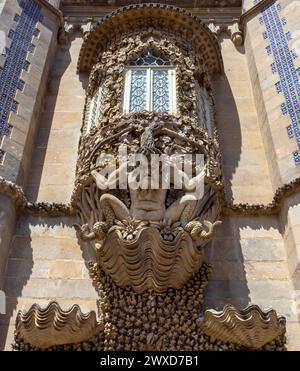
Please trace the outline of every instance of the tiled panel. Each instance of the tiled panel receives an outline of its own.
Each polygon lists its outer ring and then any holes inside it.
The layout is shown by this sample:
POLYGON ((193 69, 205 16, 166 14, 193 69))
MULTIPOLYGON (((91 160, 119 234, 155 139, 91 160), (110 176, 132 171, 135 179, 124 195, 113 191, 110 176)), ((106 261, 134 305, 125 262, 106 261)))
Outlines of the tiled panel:
MULTIPOLYGON (((270 66, 272 74, 278 74, 280 80, 274 84, 275 91, 283 100, 281 107, 282 115, 288 116, 291 124, 286 127, 288 138, 295 143, 295 149, 292 154, 295 164, 300 166, 300 82, 300 70, 296 68, 294 60, 298 57, 295 51, 290 48, 290 42, 292 38, 291 32, 287 30, 288 26, 286 18, 281 15, 281 3, 275 3, 263 9, 259 18, 260 25, 265 28, 262 32, 262 36, 265 41, 269 43, 266 47, 266 55, 274 55, 274 61, 270 66)), ((260 1, 255 0, 254 5, 260 1)))
MULTIPOLYGON (((9 47, 5 47, 1 55, 5 57, 4 66, 0 68, 0 141, 2 136, 9 136, 13 127, 9 122, 9 117, 11 112, 17 112, 19 103, 15 99, 15 97, 17 90, 23 91, 25 83, 20 78, 22 70, 28 71, 30 67, 30 62, 26 60, 28 53, 33 53, 35 47, 32 43, 32 38, 38 35, 39 31, 36 27, 38 21, 42 21, 41 8, 34 0, 24 0, 19 3, 22 10, 20 14, 15 14, 13 21, 17 26, 9 31, 7 36, 9 40, 11 40, 9 47)), ((1 163, 5 152, 1 149, 0 154, 0 165, 1 163)))

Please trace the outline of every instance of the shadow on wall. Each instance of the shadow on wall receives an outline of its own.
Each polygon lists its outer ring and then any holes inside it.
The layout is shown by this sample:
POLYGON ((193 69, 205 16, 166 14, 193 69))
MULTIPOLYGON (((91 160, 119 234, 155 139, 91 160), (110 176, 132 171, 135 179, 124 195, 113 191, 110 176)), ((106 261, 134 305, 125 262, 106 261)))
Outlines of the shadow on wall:
POLYGON ((243 216, 223 217, 223 223, 217 231, 216 235, 212 242, 205 249, 205 259, 213 266, 213 272, 206 291, 206 299, 204 304, 205 310, 210 308, 220 310, 227 304, 231 304, 240 310, 251 304, 255 304, 255 297, 264 301, 266 307, 272 306, 272 297, 269 292, 264 293, 268 279, 255 277, 254 281, 253 274, 257 275, 252 269, 258 263, 264 261, 275 262, 284 258, 284 251, 277 243, 278 240, 268 237, 270 230, 278 230, 278 223, 276 217, 272 218, 263 216, 259 217, 243 216), (253 285, 253 293, 250 292, 249 287, 250 280, 253 285), (245 268, 248 263, 248 277, 245 268), (269 231, 267 233, 256 233, 260 231, 269 231))
POLYGON ((225 73, 221 75, 216 75, 212 81, 213 89, 213 95, 215 100, 216 116, 216 125, 219 136, 222 158, 222 165, 225 182, 225 189, 227 201, 231 202, 233 199, 233 195, 231 186, 233 175, 238 165, 241 154, 241 126, 236 104, 230 85, 225 73))
MULTIPOLYGON (((225 217, 214 238, 205 249, 205 253, 206 261, 212 265, 213 269, 212 277, 209 281, 205 296, 204 309, 210 308, 220 310, 227 304, 232 304, 238 308, 243 308, 248 305, 250 300, 249 296, 250 292, 247 283, 238 225, 230 218, 225 217)), ((225 183, 225 190, 227 202, 232 202, 233 196, 231 185, 234 172, 238 165, 241 153, 241 130, 239 117, 235 100, 227 77, 224 72, 223 75, 215 75, 212 82, 216 113, 216 124, 220 142, 220 146, 222 157, 222 167, 225 183)), ((243 47, 239 47, 238 52, 244 54, 243 47)))
POLYGON ((32 273, 33 264, 33 258, 30 233, 29 224, 24 221, 21 216, 16 223, 16 233, 12 240, 12 246, 10 250, 10 254, 8 258, 4 281, 4 290, 6 297, 6 314, 0 316, 0 350, 4 350, 10 326, 10 322, 18 303, 18 298, 22 296, 22 291, 29 279, 32 273))
MULTIPOLYGON (((56 300, 52 293, 47 292, 48 273, 51 265, 56 260, 73 260, 77 242, 75 235, 71 238, 71 243, 65 246, 65 242, 68 237, 64 235, 60 235, 63 227, 67 227, 72 228, 76 218, 68 217, 47 218, 30 216, 20 216, 17 222, 15 234, 12 245, 6 271, 4 290, 7 298, 6 315, 0 315, 0 350, 3 350, 7 341, 14 340, 7 336, 13 332, 15 323, 15 318, 17 313, 16 309, 20 310, 25 303, 27 309, 36 302, 41 303, 44 307, 50 300, 56 300), (27 293, 23 296, 23 290, 27 286, 27 293), (31 234, 34 229, 34 235, 31 234), (35 245, 32 245, 33 240, 35 245)), ((94 253, 87 245, 81 246, 82 259, 87 267, 88 262, 94 260, 94 253)), ((55 289, 59 298, 59 284, 55 289)))
MULTIPOLYGON (((25 190, 27 196, 29 200, 35 202, 38 197, 42 175, 46 157, 48 144, 53 122, 59 89, 61 85, 61 80, 65 72, 71 63, 72 59, 71 58, 70 49, 74 40, 81 35, 79 32, 74 32, 70 38, 69 42, 66 44, 57 46, 56 58, 54 60, 54 66, 50 72, 46 94, 44 101, 44 108, 40 115, 39 126, 34 146, 33 156, 31 162, 31 171, 28 178, 27 186, 25 190), (46 104, 47 106, 45 111, 46 104)), ((88 81, 87 76, 81 74, 80 76, 75 75, 81 83, 84 90, 87 88, 88 81)))

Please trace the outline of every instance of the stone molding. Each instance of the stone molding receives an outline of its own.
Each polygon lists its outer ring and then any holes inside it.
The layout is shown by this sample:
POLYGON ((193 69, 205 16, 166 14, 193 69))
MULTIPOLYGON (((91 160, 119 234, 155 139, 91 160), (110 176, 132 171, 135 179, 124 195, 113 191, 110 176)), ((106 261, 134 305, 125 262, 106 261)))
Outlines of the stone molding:
POLYGON ((12 182, 8 181, 2 177, 0 177, 0 192, 10 198, 13 202, 17 211, 20 213, 32 214, 37 215, 59 216, 72 215, 73 211, 69 204, 55 203, 42 202, 34 203, 28 201, 25 195, 22 187, 12 182))
MULTIPOLYGON (((168 22, 172 27, 174 33, 176 25, 182 36, 186 33, 187 39, 192 40, 197 44, 198 48, 204 49, 210 55, 210 64, 209 68, 211 73, 216 72, 220 72, 224 69, 219 45, 216 37, 206 25, 201 20, 184 9, 174 7, 168 5, 147 3, 145 4, 137 4, 117 9, 102 19, 96 26, 93 31, 88 33, 85 38, 79 55, 78 66, 78 72, 91 71, 92 67, 96 64, 100 54, 104 51, 109 40, 113 37, 132 29, 130 22, 135 22, 138 18, 139 22, 142 18, 150 20, 157 27, 156 23, 161 23, 164 27, 168 28, 168 22), (107 35, 108 30, 110 36, 108 40, 107 35), (202 34, 201 43, 199 40, 202 34)), ((152 27, 149 23, 148 27, 152 27)))
POLYGON ((245 25, 249 19, 255 16, 264 8, 269 5, 273 4, 276 0, 261 0, 260 2, 255 5, 251 8, 241 15, 239 22, 239 26, 241 30, 244 30, 245 25))
POLYGON ((62 11, 57 8, 50 3, 46 0, 35 0, 37 3, 51 12, 58 18, 59 24, 61 26, 63 26, 64 22, 63 14, 62 11))
MULTIPOLYGON (((202 7, 200 8, 207 7, 240 7, 243 1, 239 0, 223 1, 222 0, 221 5, 219 0, 198 0, 194 1, 189 3, 191 3, 190 7, 202 7)), ((86 6, 91 5, 96 5, 103 6, 107 5, 108 1, 99 1, 95 4, 94 0, 62 0, 62 5, 82 5, 86 6)), ((117 0, 113 2, 113 6, 120 6, 124 5, 128 1, 122 0, 117 0)), ((189 7, 188 2, 179 0, 173 2, 178 6, 184 6, 189 7)), ((132 1, 132 3, 147 3, 147 1, 132 1)))
MULTIPOLYGON (((43 215, 51 217, 62 216, 71 216, 75 215, 75 209, 73 203, 63 204, 64 203, 44 202, 29 202, 26 197, 22 188, 14 183, 6 180, 2 177, 0 177, 0 192, 13 200, 18 213, 22 213, 36 215, 43 215)), ((241 215, 246 216, 277 215, 280 211, 284 200, 290 196, 299 192, 300 194, 300 177, 299 177, 277 189, 274 195, 272 202, 266 205, 264 204, 252 204, 244 203, 236 204, 226 201, 225 200, 225 194, 223 194, 223 198, 222 215, 241 215)))

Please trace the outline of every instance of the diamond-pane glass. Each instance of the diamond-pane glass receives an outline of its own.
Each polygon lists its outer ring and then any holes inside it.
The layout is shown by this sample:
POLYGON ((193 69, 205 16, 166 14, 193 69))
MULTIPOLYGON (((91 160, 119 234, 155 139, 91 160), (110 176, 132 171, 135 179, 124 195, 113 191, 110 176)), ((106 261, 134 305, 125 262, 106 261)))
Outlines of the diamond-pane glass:
POLYGON ((103 85, 101 84, 94 94, 90 104, 90 111, 88 129, 89 129, 98 123, 98 121, 102 113, 103 103, 103 85))
POLYGON ((139 55, 132 61, 131 65, 140 66, 158 66, 169 65, 169 63, 164 57, 160 56, 157 52, 150 50, 148 50, 139 55))
POLYGON ((137 112, 142 111, 147 109, 147 71, 145 70, 133 70, 132 72, 131 79, 130 100, 130 104, 129 111, 132 112, 137 112))
POLYGON ((153 90, 152 94, 153 106, 153 110, 157 112, 168 112, 170 107, 170 98, 169 79, 169 75, 168 70, 153 70, 153 90))
POLYGON ((200 126, 205 130, 211 135, 211 131, 212 129, 211 125, 210 108, 210 101, 211 99, 208 94, 205 88, 201 87, 198 82, 196 85, 197 103, 197 107, 199 122, 200 126))

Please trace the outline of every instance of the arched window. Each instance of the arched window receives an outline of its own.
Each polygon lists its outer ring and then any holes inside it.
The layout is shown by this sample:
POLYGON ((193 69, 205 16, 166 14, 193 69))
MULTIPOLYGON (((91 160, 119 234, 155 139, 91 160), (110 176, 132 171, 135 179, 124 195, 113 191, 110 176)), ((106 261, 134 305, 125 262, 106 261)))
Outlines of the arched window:
POLYGON ((203 87, 196 79, 196 88, 197 110, 199 122, 199 125, 206 131, 208 132, 209 136, 213 136, 213 129, 211 113, 211 109, 212 99, 210 95, 208 93, 205 87, 203 87))
POLYGON ((103 83, 99 78, 99 83, 94 92, 92 97, 90 101, 89 110, 88 122, 87 127, 87 132, 89 132, 92 127, 97 124, 102 114, 103 104, 103 83))
POLYGON ((127 113, 145 111, 168 112, 171 114, 176 114, 176 83, 175 68, 171 66, 168 60, 160 55, 155 51, 148 50, 137 56, 132 60, 126 71, 124 98, 124 111, 127 113))

